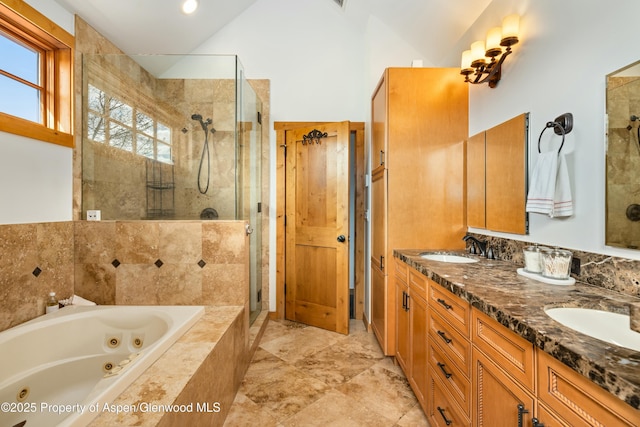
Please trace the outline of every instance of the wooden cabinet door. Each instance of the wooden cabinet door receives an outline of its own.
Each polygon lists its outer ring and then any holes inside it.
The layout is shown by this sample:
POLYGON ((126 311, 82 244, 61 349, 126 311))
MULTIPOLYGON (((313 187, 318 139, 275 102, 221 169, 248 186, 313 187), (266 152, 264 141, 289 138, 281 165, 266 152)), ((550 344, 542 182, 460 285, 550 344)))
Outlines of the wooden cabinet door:
POLYGON ((386 81, 387 73, 385 73, 373 95, 372 102, 372 136, 371 165, 371 169, 374 170, 379 167, 385 167, 387 150, 387 83, 386 81))
POLYGON ((470 137, 467 141, 466 152, 466 161, 467 169, 466 173, 467 195, 467 226, 484 229, 486 227, 485 208, 485 131, 470 137))
POLYGON ((372 175, 371 196, 371 237, 372 241, 371 246, 371 263, 386 274, 385 266, 389 260, 386 259, 387 255, 387 174, 385 170, 380 170, 372 175))
POLYGON ((371 270, 371 326, 382 347, 385 339, 387 326, 386 323, 386 276, 376 266, 372 265, 371 270))
POLYGON ((522 114, 486 131, 486 226, 488 230, 523 234, 527 234, 527 215, 525 211, 526 197, 528 114, 522 114))
POLYGON ((473 408, 471 417, 475 427, 498 427, 531 426, 535 408, 535 399, 518 384, 478 350, 473 347, 473 375, 472 379, 473 387, 473 408))
POLYGON ((410 378, 411 372, 409 363, 410 359, 410 353, 411 349, 409 332, 410 328, 409 301, 409 290, 407 285, 399 280, 395 280, 396 292, 396 352, 395 356, 397 361, 400 365, 408 378, 410 378))
POLYGON ((410 294, 409 305, 411 353, 410 361, 411 365, 409 378, 412 388, 423 408, 425 408, 425 397, 427 390, 427 380, 428 358, 427 336, 428 332, 427 319, 427 304, 425 300, 418 295, 412 289, 410 294))

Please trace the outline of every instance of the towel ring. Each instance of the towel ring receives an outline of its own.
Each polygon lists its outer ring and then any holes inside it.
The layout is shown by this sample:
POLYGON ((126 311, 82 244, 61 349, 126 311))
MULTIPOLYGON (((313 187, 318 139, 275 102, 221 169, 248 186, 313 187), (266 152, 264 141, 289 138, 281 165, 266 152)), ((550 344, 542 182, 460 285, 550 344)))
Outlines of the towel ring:
POLYGON ((543 129, 539 137, 538 144, 538 152, 541 153, 541 140, 542 136, 547 129, 552 128, 559 128, 561 131, 562 136, 562 140, 558 153, 559 155, 563 147, 565 140, 565 136, 566 134, 563 126, 556 122, 547 122, 545 127, 543 129))
POLYGON ((538 142, 538 152, 541 153, 541 140, 542 136, 547 129, 552 128, 554 129, 554 133, 558 135, 562 135, 562 141, 558 153, 559 155, 564 145, 566 134, 571 132, 573 125, 573 115, 570 113, 566 113, 560 116, 559 116, 552 122, 547 122, 545 126, 540 134, 538 142))

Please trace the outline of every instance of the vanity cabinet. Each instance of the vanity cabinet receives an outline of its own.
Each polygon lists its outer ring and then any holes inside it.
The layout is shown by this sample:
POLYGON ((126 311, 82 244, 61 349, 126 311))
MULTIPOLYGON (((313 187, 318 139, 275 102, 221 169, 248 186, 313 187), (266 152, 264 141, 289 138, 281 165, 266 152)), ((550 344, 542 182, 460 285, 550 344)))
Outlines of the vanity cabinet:
POLYGON ((399 344, 397 357, 432 426, 512 427, 521 425, 527 427, 571 427, 592 426, 623 427, 640 426, 640 412, 565 365, 442 286, 398 259, 394 259, 400 299, 404 291, 408 300, 410 314, 404 319, 398 316, 398 330, 399 344), (426 333, 422 332, 422 315, 426 315, 426 333), (425 387, 419 384, 425 378, 425 387), (424 344, 427 353, 421 352, 424 344))
POLYGON ((429 360, 428 384, 432 395, 427 406, 427 415, 432 425, 470 425, 470 419, 472 403, 472 393, 470 377, 471 350, 470 337, 470 309, 468 303, 429 279, 428 295, 429 299, 429 329, 428 354, 429 360))
POLYGON ((395 284, 397 291, 396 302, 398 306, 396 313, 396 328, 397 344, 395 357, 405 374, 415 395, 424 409, 426 404, 425 399, 427 388, 427 320, 426 285, 427 279, 417 271, 396 260, 395 275, 395 284))
POLYGON ((371 273, 372 279, 371 298, 371 325, 385 355, 394 355, 396 350, 396 312, 402 301, 398 302, 394 276, 387 267, 392 265, 393 250, 403 248, 464 249, 462 238, 466 232, 464 188, 464 144, 468 131, 468 86, 460 77, 458 68, 388 68, 384 73, 372 96, 372 133, 370 149, 371 167, 371 273))
POLYGON ((528 234, 528 217, 526 212, 527 178, 528 120, 527 112, 489 129, 468 138, 466 150, 467 168, 466 186, 467 190, 467 222, 469 227, 519 234, 528 234))

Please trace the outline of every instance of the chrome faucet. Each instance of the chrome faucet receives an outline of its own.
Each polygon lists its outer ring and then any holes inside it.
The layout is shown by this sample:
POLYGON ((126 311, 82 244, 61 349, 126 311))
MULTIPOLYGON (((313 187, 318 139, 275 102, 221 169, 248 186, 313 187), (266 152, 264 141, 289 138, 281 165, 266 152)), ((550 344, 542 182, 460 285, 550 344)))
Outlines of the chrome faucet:
POLYGON ((464 242, 465 241, 471 240, 472 241, 471 245, 476 247, 480 253, 479 254, 484 257, 487 257, 487 248, 488 244, 487 241, 481 241, 475 237, 468 234, 463 237, 464 242))

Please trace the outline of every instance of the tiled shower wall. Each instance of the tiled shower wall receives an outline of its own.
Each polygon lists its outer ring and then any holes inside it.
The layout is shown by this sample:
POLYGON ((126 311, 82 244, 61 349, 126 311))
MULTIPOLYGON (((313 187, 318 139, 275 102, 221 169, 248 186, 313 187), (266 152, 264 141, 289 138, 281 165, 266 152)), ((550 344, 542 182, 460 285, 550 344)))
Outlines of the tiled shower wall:
POLYGON ((61 299, 76 294, 100 304, 173 305, 234 305, 248 307, 248 244, 243 221, 106 221, 96 222, 77 221, 52 223, 0 225, 0 288, 2 293, 0 303, 0 331, 44 314, 44 303, 49 292, 54 291, 61 299))

